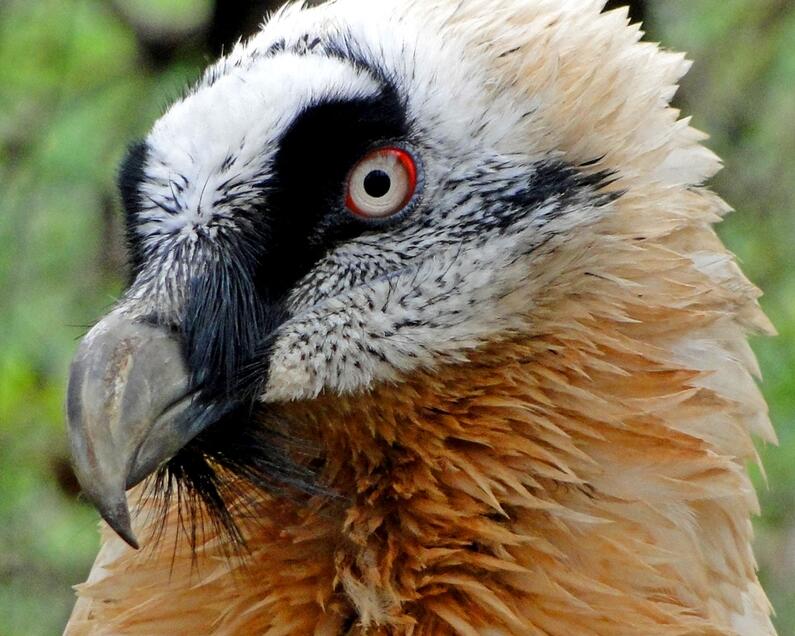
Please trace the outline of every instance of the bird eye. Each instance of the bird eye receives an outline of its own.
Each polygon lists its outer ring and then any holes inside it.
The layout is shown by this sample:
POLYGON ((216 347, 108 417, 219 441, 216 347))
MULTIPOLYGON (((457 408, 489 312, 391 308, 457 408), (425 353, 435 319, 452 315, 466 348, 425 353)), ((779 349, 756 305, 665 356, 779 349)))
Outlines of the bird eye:
POLYGON ((404 210, 411 201, 417 189, 418 177, 417 165, 412 155, 404 149, 393 147, 386 147, 372 151, 359 161, 351 172, 348 180, 346 206, 356 216, 367 219, 386 219, 404 210))

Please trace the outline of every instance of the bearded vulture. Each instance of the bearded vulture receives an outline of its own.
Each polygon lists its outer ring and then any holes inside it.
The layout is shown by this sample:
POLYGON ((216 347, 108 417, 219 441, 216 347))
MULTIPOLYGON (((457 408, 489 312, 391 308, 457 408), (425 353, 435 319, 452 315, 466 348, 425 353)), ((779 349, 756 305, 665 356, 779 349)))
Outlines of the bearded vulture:
POLYGON ((775 440, 755 379, 758 369, 746 335, 771 330, 751 286, 712 228, 730 208, 703 185, 720 167, 699 133, 669 105, 688 62, 642 39, 624 10, 604 12, 604 0, 339 0, 315 8, 289 5, 209 69, 128 153, 119 173, 133 276, 118 304, 84 337, 72 365, 67 406, 74 465, 85 495, 105 518, 101 549, 66 629, 68 636, 102 634, 575 636, 774 635, 750 543, 757 500, 745 466, 757 459, 753 438, 775 440))

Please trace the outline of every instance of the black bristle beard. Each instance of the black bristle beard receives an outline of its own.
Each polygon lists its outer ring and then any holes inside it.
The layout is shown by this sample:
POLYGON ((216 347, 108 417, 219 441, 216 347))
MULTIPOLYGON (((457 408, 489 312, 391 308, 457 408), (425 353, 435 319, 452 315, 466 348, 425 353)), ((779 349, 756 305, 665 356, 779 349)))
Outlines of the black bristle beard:
MULTIPOLYGON (((234 247, 234 257, 210 258, 195 265, 196 273, 188 282, 187 300, 178 330, 182 337, 186 360, 197 397, 189 413, 199 434, 150 478, 144 495, 150 500, 145 508, 156 515, 154 546, 164 538, 169 509, 176 504, 179 518, 177 533, 185 534, 195 554, 207 530, 223 536, 230 555, 246 554, 245 527, 268 513, 264 506, 274 495, 306 500, 314 496, 328 496, 332 494, 321 486, 322 450, 303 441, 307 434, 284 420, 276 406, 264 405, 257 400, 266 383, 274 334, 287 317, 281 301, 270 290, 257 288, 254 272, 263 240, 252 241, 251 237, 225 236, 227 247, 234 247)), ((219 247, 206 241, 203 253, 210 254, 219 247)))
POLYGON ((173 505, 177 506, 179 523, 173 541, 187 538, 195 558, 208 530, 224 539, 221 543, 227 558, 244 558, 249 551, 244 527, 249 527, 268 514, 267 504, 275 497, 285 497, 299 503, 337 499, 337 495, 322 483, 323 457, 322 450, 288 430, 284 421, 265 405, 246 406, 240 405, 233 408, 198 436, 149 479, 144 496, 149 505, 145 506, 157 519, 152 545, 157 546, 166 536, 167 513, 173 505))

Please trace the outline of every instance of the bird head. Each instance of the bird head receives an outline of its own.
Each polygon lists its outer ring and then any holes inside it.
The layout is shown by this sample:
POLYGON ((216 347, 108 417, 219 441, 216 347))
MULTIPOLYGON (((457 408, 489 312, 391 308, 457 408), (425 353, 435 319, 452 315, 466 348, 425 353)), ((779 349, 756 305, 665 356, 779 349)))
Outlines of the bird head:
MULTIPOLYGON (((483 10, 482 3, 342 0, 309 10, 294 5, 276 14, 256 36, 213 65, 129 152, 119 173, 132 272, 131 283, 114 308, 84 338, 73 362, 68 397, 68 418, 76 471, 85 493, 117 533, 134 545, 125 491, 151 476, 185 485, 210 504, 222 505, 224 475, 257 488, 311 484, 312 463, 295 459, 306 432, 279 418, 282 405, 358 396, 398 386, 415 372, 468 364, 470 355, 482 346, 533 333, 539 311, 555 299, 572 298, 611 257, 607 226, 619 200, 683 183, 679 169, 686 154, 689 184, 701 181, 717 165, 688 127, 675 129, 676 115, 665 105, 683 66, 681 57, 659 53, 642 77, 637 29, 621 28, 622 37, 600 35, 608 21, 626 22, 625 13, 598 16, 602 3, 514 2, 483 10), (575 31, 592 40, 579 59, 565 47, 575 31), (594 63, 611 45, 635 57, 605 56, 603 66, 594 63), (566 35, 552 27, 565 16, 566 35), (632 79, 635 91, 615 89, 632 79)), ((652 217, 637 213, 634 231, 646 231, 652 217)))

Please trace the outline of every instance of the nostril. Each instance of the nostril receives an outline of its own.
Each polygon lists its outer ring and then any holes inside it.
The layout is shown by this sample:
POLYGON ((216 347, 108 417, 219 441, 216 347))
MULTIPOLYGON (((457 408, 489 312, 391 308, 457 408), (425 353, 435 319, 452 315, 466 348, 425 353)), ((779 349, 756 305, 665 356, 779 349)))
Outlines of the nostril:
POLYGON ((134 321, 155 328, 172 336, 181 337, 182 331, 178 322, 172 319, 168 319, 156 314, 151 314, 151 313, 136 318, 134 321))
POLYGON ((67 388, 66 405, 67 422, 77 422, 83 420, 82 409, 82 402, 80 398, 82 390, 83 374, 75 371, 75 363, 73 363, 67 388))

